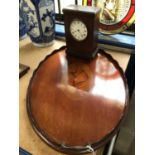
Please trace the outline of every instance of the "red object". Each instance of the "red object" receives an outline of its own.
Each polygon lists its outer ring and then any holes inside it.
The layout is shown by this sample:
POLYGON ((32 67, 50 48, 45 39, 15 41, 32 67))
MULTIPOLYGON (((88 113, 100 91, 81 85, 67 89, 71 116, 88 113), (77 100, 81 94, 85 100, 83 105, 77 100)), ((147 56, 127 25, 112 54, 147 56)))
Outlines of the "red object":
POLYGON ((92 6, 92 0, 87 0, 87 4, 88 6, 92 6))

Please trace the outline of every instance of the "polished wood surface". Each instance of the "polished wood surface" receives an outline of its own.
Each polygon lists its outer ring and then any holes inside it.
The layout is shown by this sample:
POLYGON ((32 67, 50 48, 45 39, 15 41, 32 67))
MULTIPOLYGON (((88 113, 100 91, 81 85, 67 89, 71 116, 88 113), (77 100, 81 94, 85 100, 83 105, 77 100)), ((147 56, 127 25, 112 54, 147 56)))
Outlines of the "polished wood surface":
POLYGON ((30 120, 35 130, 43 140, 55 149, 67 153, 87 153, 88 150, 84 148, 79 149, 79 146, 83 147, 87 145, 91 145, 95 149, 99 148, 108 139, 115 134, 126 112, 128 97, 126 81, 122 70, 114 59, 108 54, 101 50, 93 60, 83 60, 66 55, 66 47, 64 47, 59 50, 56 50, 42 61, 34 73, 29 85, 27 99, 27 108, 30 120))

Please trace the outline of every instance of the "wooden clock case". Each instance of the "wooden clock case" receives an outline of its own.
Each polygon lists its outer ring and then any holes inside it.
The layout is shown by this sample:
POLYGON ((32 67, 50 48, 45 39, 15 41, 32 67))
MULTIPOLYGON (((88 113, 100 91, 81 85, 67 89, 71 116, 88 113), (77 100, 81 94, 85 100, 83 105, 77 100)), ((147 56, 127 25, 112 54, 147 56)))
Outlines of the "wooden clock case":
POLYGON ((99 19, 99 15, 100 9, 96 7, 85 6, 75 5, 69 5, 69 6, 64 8, 63 10, 64 16, 65 29, 66 41, 67 48, 66 52, 69 54, 82 58, 92 58, 96 55, 97 51, 97 23, 99 19), (76 19, 80 20, 86 25, 88 33, 87 38, 82 41, 78 41, 73 38, 70 32, 70 25, 73 20, 75 20, 76 19))

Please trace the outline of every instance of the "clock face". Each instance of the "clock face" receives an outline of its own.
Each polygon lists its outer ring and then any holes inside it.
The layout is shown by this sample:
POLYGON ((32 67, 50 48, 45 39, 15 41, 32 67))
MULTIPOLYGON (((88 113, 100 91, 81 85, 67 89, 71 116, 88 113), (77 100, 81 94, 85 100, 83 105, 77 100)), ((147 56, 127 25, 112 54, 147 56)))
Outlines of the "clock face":
POLYGON ((78 41, 82 41, 85 40, 88 34, 88 31, 86 26, 81 20, 77 19, 76 19, 72 21, 70 25, 70 32, 73 38, 78 41))

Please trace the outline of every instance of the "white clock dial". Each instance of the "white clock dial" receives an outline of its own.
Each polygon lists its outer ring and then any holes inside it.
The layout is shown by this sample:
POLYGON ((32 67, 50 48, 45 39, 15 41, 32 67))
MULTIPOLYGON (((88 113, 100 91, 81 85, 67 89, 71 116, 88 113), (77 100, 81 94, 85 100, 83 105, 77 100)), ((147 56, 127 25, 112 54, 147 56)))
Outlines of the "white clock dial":
POLYGON ((70 25, 70 32, 74 39, 76 39, 78 41, 84 41, 82 40, 86 39, 87 35, 88 35, 88 31, 86 25, 81 21, 77 19, 75 20, 73 20, 70 25))

